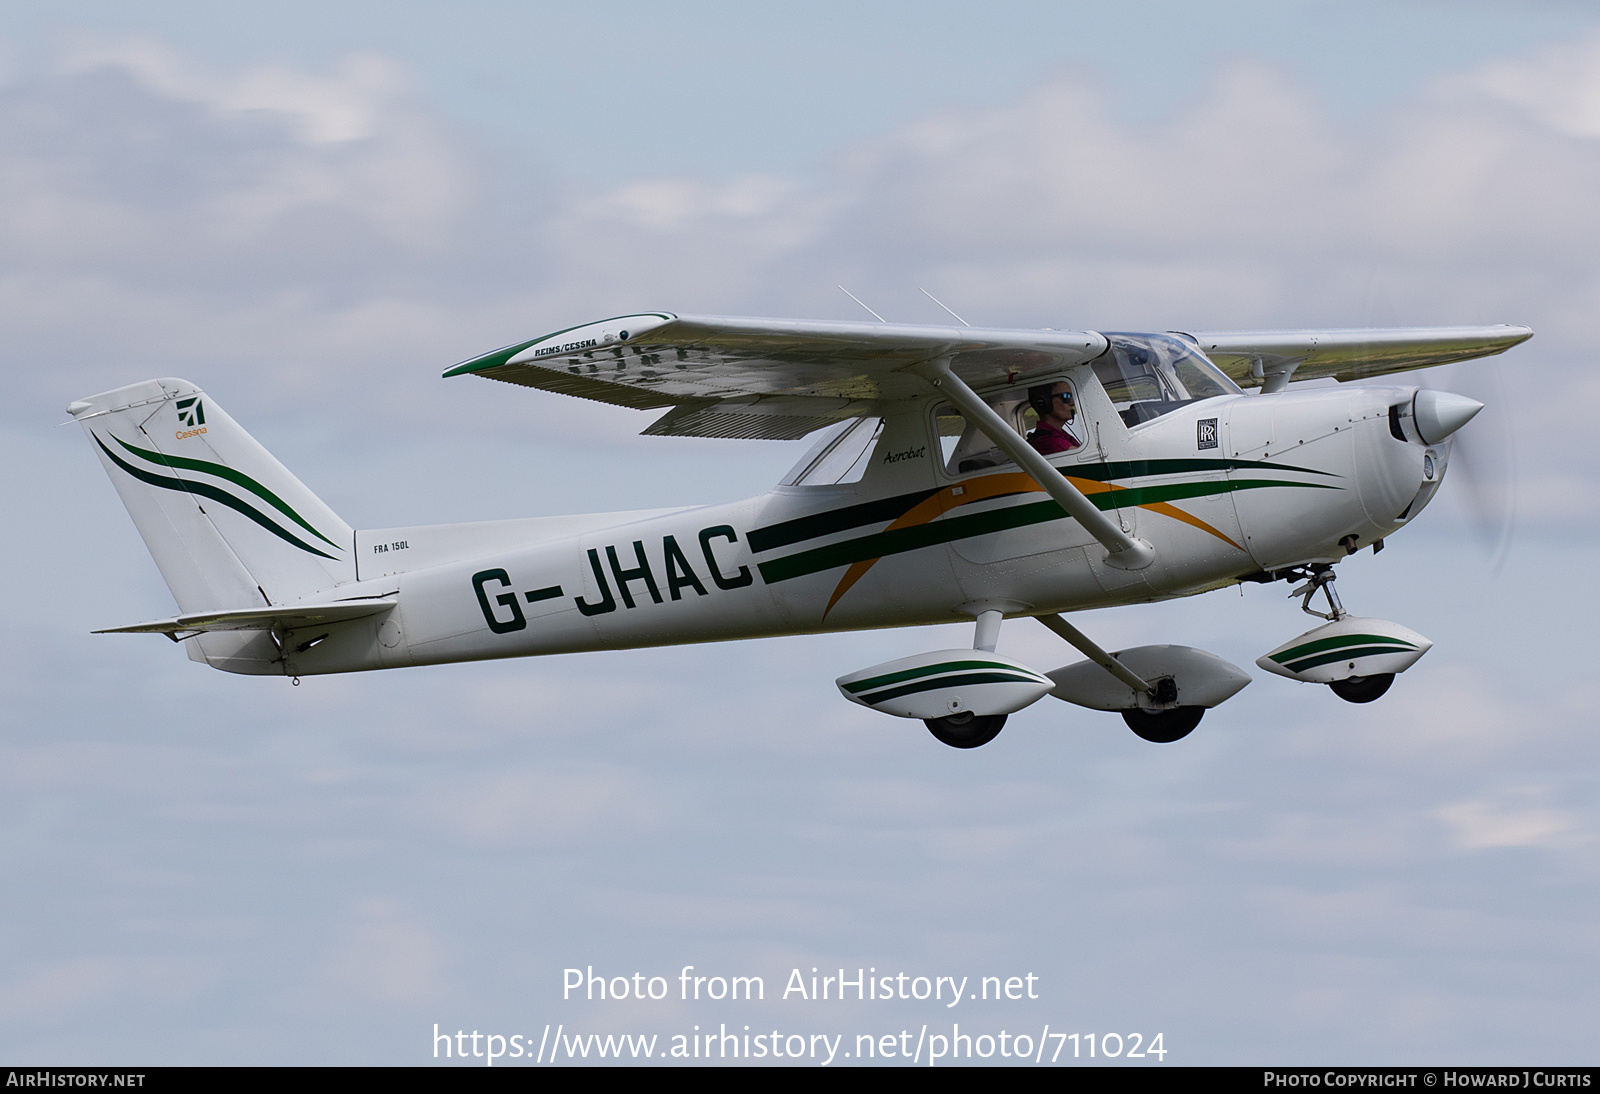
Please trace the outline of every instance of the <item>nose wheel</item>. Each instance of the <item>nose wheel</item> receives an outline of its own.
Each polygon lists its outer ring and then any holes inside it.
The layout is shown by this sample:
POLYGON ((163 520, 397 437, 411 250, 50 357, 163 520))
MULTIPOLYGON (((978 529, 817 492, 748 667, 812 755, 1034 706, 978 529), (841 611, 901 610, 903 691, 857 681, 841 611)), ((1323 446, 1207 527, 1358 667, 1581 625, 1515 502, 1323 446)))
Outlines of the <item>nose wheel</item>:
POLYGON ((1373 702, 1385 694, 1394 681, 1395 674, 1391 673, 1357 676, 1332 682, 1328 685, 1335 695, 1348 702, 1360 704, 1373 702))

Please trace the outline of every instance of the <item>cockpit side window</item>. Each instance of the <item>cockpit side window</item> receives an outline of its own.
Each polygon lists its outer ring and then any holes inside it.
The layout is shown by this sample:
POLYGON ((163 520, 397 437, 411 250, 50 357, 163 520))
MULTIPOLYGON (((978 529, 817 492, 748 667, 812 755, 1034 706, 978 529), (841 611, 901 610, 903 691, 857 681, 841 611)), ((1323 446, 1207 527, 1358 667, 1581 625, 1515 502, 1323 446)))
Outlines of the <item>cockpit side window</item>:
MULTIPOLYGON (((935 426, 946 474, 958 476, 1012 463, 1011 459, 953 405, 945 404, 935 409, 935 426)), ((1026 438, 1038 428, 1039 412, 1029 402, 1030 387, 1020 387, 984 397, 989 406, 1008 424, 1026 438)), ((1040 450, 1052 453, 1082 446, 1081 427, 1073 420, 1058 431, 1061 439, 1040 450)), ((1057 380, 1031 386, 1044 389, 1043 396, 1051 389, 1060 387, 1069 400, 1076 398, 1070 381, 1057 380)))
POLYGON ((1240 390, 1194 346, 1179 337, 1167 335, 1106 333, 1110 349, 1091 365, 1124 422, 1131 427, 1200 400, 1227 394, 1241 394, 1240 390))

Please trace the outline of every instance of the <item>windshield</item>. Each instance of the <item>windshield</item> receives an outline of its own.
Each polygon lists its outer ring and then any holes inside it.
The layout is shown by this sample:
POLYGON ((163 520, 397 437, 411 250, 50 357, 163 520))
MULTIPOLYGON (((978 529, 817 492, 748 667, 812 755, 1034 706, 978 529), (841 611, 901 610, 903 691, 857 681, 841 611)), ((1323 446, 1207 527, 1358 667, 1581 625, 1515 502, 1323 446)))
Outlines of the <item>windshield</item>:
POLYGON ((1131 427, 1200 400, 1228 394, 1243 393, 1192 344, 1174 335, 1105 333, 1111 348, 1091 365, 1125 423, 1131 427))

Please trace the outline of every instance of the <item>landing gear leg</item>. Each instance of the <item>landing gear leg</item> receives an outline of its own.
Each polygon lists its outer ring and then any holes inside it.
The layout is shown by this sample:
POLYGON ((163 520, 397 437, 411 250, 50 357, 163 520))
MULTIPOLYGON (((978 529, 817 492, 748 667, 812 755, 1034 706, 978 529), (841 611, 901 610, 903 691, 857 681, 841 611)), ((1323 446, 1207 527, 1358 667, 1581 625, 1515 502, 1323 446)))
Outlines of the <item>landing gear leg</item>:
POLYGON ((1347 614, 1333 586, 1337 575, 1329 564, 1314 564, 1306 568, 1305 575, 1307 580, 1288 594, 1290 598, 1303 595, 1301 609, 1308 614, 1331 621, 1343 619, 1347 614), (1315 610, 1309 605, 1318 591, 1324 592, 1330 611, 1326 613, 1315 610))
POLYGON ((1077 629, 1057 615, 1041 615, 1036 618, 1047 627, 1065 639, 1111 674, 1165 709, 1148 710, 1141 708, 1124 709, 1120 712, 1127 726, 1140 738, 1153 743, 1172 743, 1188 735, 1201 721, 1206 708, 1199 706, 1169 706, 1179 700, 1175 678, 1167 676, 1147 681, 1136 674, 1110 654, 1098 647, 1077 629))
MULTIPOLYGON (((967 749, 979 747, 993 740, 1006 723, 1007 715, 978 715, 968 710, 946 716, 924 720, 929 730, 938 741, 952 747, 967 749)), ((974 651, 995 652, 1006 605, 993 602, 979 602, 963 606, 959 609, 975 616, 974 651)))
MULTIPOLYGON (((1305 613, 1336 622, 1348 616, 1334 588, 1335 574, 1330 564, 1314 564, 1305 571, 1306 581, 1291 592, 1290 597, 1303 596, 1301 608, 1305 613), (1311 607, 1311 601, 1319 590, 1325 595, 1329 609, 1327 613, 1317 611, 1311 607)), ((1328 683, 1334 694, 1348 702, 1362 704, 1375 701, 1388 691, 1394 680, 1394 673, 1382 673, 1363 676, 1354 676, 1328 683)))

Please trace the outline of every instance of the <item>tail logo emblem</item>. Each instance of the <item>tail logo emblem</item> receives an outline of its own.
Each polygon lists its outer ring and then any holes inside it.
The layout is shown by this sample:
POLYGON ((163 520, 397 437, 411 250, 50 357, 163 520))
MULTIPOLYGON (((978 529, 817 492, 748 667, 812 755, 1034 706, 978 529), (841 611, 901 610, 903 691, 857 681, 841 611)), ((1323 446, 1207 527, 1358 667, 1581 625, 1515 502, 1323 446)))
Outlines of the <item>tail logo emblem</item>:
POLYGON ((175 409, 181 424, 190 427, 201 426, 205 424, 202 400, 198 396, 189 398, 176 400, 175 409))

